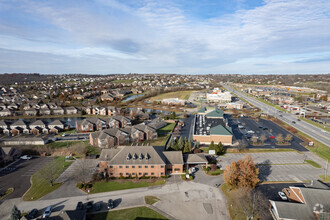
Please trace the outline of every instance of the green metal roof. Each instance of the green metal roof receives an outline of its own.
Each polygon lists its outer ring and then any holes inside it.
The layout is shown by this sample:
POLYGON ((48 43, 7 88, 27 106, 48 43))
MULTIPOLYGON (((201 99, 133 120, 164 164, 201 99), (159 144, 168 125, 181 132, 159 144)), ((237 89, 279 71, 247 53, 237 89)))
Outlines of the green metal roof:
POLYGON ((198 112, 201 113, 205 113, 207 109, 205 108, 207 107, 203 107, 199 109, 198 112))
POLYGON ((217 109, 213 111, 208 113, 207 115, 206 113, 206 117, 219 118, 223 118, 223 116, 224 112, 222 110, 218 109, 217 109))
POLYGON ((210 129, 210 135, 232 135, 232 133, 228 130, 229 129, 222 126, 223 125, 220 125, 216 126, 210 129))

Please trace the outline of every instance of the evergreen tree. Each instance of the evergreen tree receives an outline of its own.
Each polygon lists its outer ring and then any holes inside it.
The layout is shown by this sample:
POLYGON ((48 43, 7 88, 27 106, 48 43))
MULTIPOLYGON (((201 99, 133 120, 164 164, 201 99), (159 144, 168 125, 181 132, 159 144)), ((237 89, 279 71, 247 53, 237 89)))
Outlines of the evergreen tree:
POLYGON ((215 150, 215 146, 214 141, 211 141, 210 145, 209 146, 209 150, 215 150))
POLYGON ((219 155, 223 155, 225 152, 225 150, 223 145, 220 141, 217 146, 216 144, 216 154, 219 155))
POLYGON ((179 150, 182 150, 184 147, 184 141, 182 137, 180 137, 178 141, 178 146, 179 150))
POLYGON ((11 211, 10 220, 19 220, 21 217, 21 213, 19 209, 18 211, 18 209, 15 204, 11 211))

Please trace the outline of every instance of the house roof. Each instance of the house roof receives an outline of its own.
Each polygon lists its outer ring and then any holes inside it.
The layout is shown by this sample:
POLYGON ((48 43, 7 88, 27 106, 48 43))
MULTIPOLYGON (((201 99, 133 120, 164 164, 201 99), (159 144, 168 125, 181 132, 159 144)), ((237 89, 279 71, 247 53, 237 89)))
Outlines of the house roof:
POLYGON ((207 110, 207 108, 205 107, 203 107, 199 109, 198 112, 201 113, 205 113, 207 110))
POLYGON ((197 154, 187 154, 184 156, 185 162, 189 164, 200 163, 208 163, 208 161, 203 153, 199 153, 197 154))
POLYGON ((7 124, 4 120, 0 120, 0 126, 7 126, 7 124))
POLYGON ((10 125, 12 126, 26 126, 25 122, 22 120, 19 120, 15 121, 15 122, 10 125))
POLYGON ((220 124, 220 125, 210 128, 210 135, 232 135, 231 131, 228 130, 228 128, 226 128, 220 124))
POLYGON ((132 165, 137 164, 137 165, 142 164, 156 164, 154 165, 162 164, 166 164, 165 161, 156 149, 152 146, 125 146, 108 162, 111 164, 128 164, 132 165), (133 158, 134 154, 138 156, 138 158, 134 160, 133 158), (140 155, 142 155, 142 159, 141 160, 139 159, 140 155), (131 158, 127 160, 128 155, 131 158))
POLYGON ((114 149, 115 148, 109 149, 102 149, 99 159, 103 161, 109 161, 120 151, 122 147, 120 145, 118 148, 114 149))
POLYGON ((223 118, 224 113, 223 111, 219 109, 215 109, 215 110, 210 112, 206 114, 206 117, 213 118, 223 118))
POLYGON ((36 126, 44 126, 45 124, 43 121, 39 120, 38 120, 34 122, 29 125, 36 126))
POLYGON ((183 161, 182 151, 163 151, 163 153, 166 159, 166 163, 169 164, 173 164, 171 165, 177 164, 181 164, 185 163, 183 161))
POLYGON ((56 120, 52 122, 47 125, 56 125, 54 126, 58 125, 61 125, 62 127, 63 123, 59 120, 56 120))

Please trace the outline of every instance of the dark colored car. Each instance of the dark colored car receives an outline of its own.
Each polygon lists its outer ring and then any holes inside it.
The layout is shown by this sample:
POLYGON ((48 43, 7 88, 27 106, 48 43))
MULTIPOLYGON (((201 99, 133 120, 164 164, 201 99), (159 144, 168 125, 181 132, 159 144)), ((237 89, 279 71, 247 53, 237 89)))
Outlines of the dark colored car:
POLYGON ((84 208, 84 207, 82 202, 78 202, 76 208, 76 210, 83 210, 84 208))
POLYGON ((264 127, 263 130, 268 130, 268 128, 266 127, 264 127))
POLYGON ((291 122, 295 124, 297 122, 293 121, 291 122))
POLYGON ((299 119, 297 119, 297 121, 302 121, 299 119))
POLYGON ((86 206, 87 212, 89 212, 93 210, 93 201, 89 201, 86 206))
POLYGON ((113 209, 114 208, 114 204, 112 199, 109 199, 107 205, 108 210, 109 209, 113 209))
POLYGON ((38 211, 37 209, 32 209, 28 214, 26 217, 29 219, 33 219, 37 217, 38 211))
POLYGON ((97 202, 97 204, 96 202, 94 206, 95 210, 96 211, 100 211, 101 209, 101 202, 97 202))

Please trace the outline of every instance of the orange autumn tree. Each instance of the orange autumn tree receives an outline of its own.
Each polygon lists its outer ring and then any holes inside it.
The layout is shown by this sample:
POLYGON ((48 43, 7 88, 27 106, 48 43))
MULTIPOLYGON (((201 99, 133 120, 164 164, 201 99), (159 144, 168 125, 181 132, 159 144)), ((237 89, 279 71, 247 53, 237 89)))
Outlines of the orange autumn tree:
POLYGON ((245 160, 240 160, 236 162, 234 160, 229 167, 229 165, 228 164, 225 171, 224 172, 223 178, 226 184, 233 189, 240 188, 244 188, 251 189, 255 187, 259 182, 258 176, 259 172, 259 168, 256 167, 256 165, 250 155, 248 155, 243 159, 245 160))

